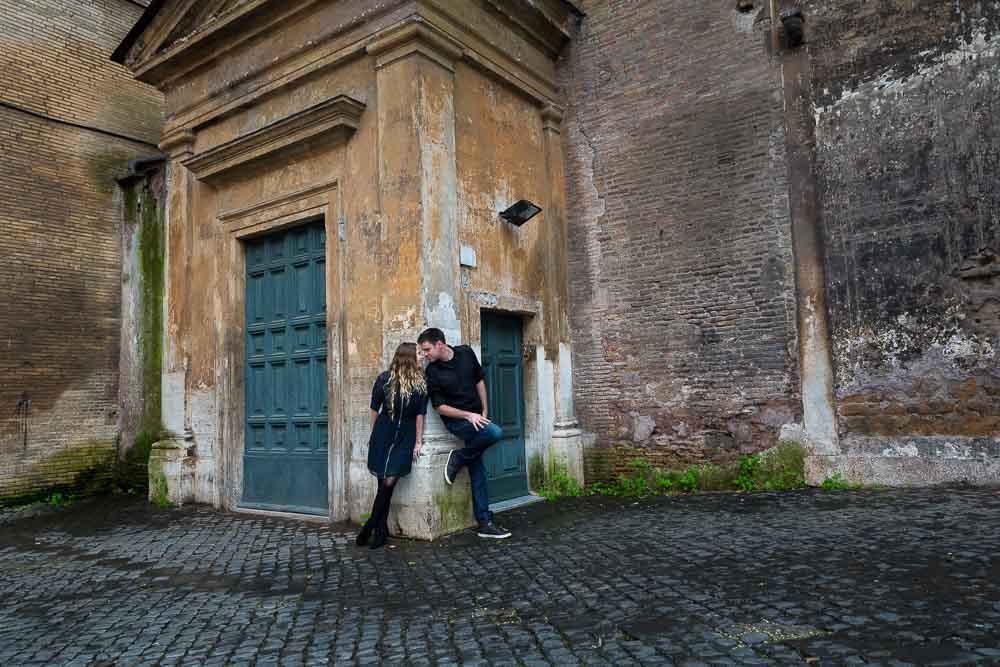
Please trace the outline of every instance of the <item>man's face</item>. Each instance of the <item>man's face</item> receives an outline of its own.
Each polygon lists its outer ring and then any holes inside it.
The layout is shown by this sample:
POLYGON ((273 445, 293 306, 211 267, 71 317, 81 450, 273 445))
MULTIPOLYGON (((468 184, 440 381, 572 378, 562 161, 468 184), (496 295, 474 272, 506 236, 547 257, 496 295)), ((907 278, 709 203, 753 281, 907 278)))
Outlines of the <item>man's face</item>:
POLYGON ((435 362, 440 358, 446 346, 444 343, 438 342, 433 344, 426 341, 421 343, 419 347, 428 362, 435 362))

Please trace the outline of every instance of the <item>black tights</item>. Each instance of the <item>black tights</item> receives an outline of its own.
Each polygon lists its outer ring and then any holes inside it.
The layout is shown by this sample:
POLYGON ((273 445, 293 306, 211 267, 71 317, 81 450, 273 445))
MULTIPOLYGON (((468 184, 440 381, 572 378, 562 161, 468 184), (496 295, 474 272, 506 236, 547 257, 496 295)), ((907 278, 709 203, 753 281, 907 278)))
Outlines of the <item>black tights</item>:
POLYGON ((371 537, 371 548, 378 548, 384 544, 388 535, 387 519, 393 491, 399 476, 388 476, 379 480, 378 489, 373 504, 370 516, 357 537, 356 543, 360 546, 368 543, 371 537))
POLYGON ((371 518, 372 526, 375 527, 381 526, 385 530, 387 525, 387 520, 391 499, 398 476, 389 476, 379 479, 378 490, 373 504, 371 518))

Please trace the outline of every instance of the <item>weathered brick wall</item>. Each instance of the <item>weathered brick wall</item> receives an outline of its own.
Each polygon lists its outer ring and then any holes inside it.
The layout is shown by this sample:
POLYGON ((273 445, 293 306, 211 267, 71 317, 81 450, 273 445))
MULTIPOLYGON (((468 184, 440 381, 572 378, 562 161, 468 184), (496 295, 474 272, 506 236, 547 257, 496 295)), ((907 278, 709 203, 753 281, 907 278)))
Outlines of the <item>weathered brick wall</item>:
POLYGON ((84 471, 114 455, 119 422, 118 385, 122 244, 119 194, 113 178, 132 158, 156 152, 162 102, 157 92, 135 81, 125 69, 108 61, 111 52, 142 13, 141 6, 122 0, 81 2, 0 0, 0 195, 0 346, 0 500, 72 482, 84 471))
POLYGON ((138 4, 127 0, 72 0, 68 2, 56 0, 0 0, 0 65, 3 76, 0 80, 0 101, 85 126, 102 128, 116 133, 150 142, 158 140, 161 127, 162 96, 154 89, 138 81, 125 68, 108 61, 111 53, 141 16, 146 0, 138 4))
POLYGON ((593 0, 578 3, 587 14, 562 64, 561 77, 569 102, 564 132, 567 154, 576 403, 581 425, 598 437, 591 476, 603 476, 639 454, 663 465, 729 458, 773 444, 781 424, 798 420, 795 318, 779 71, 768 58, 759 10, 740 13, 734 0, 680 1, 593 0))
POLYGON ((855 436, 875 436, 874 442, 904 442, 907 436, 969 436, 989 450, 1000 432, 1000 371, 997 357, 1000 329, 1000 192, 997 179, 1000 162, 1000 89, 996 76, 1000 63, 1000 10, 994 2, 882 2, 806 2, 804 8, 815 105, 817 177, 820 193, 840 430, 848 447, 855 436))

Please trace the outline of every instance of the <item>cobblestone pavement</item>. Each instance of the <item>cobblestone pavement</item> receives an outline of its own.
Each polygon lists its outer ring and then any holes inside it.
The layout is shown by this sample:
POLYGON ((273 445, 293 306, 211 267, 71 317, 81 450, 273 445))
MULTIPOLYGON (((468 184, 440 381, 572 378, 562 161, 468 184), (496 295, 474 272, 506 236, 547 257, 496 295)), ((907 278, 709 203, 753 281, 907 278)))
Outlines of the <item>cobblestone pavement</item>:
POLYGON ((516 535, 511 540, 485 543, 468 532, 431 544, 394 540, 390 549, 355 548, 349 526, 328 526, 196 509, 158 510, 135 501, 100 500, 82 503, 51 515, 20 518, 0 514, 0 665, 112 665, 495 664, 499 665, 694 664, 1000 664, 1000 496, 994 490, 923 490, 695 496, 641 501, 589 498, 539 504, 500 515, 516 535))

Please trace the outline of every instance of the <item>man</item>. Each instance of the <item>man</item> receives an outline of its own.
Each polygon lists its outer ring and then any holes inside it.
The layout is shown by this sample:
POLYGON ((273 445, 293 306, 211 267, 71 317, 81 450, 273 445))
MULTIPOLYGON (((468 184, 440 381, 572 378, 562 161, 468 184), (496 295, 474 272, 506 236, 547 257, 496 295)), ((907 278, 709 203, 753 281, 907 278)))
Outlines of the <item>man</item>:
POLYGON ((510 537, 511 533, 495 525, 489 510, 488 491, 485 467, 482 460, 483 453, 502 438, 502 430, 488 419, 486 385, 481 365, 474 351, 467 346, 448 347, 443 331, 436 328, 428 328, 419 335, 417 343, 429 362, 426 368, 427 389, 431 402, 449 431, 464 441, 464 448, 451 451, 444 470, 445 480, 450 486, 463 466, 468 467, 473 500, 473 507, 480 537, 499 539, 510 537))

